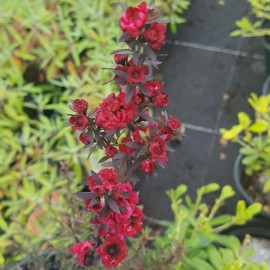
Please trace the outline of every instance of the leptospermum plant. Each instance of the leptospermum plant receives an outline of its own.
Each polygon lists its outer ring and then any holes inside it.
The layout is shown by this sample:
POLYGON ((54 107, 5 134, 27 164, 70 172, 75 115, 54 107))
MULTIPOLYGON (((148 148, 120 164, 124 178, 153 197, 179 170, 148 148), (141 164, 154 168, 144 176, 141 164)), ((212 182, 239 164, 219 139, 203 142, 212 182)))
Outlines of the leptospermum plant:
POLYGON ((113 81, 119 86, 118 94, 112 93, 103 100, 96 109, 88 113, 88 103, 82 99, 77 99, 71 102, 70 107, 75 113, 69 120, 72 129, 81 131, 80 140, 89 151, 89 155, 98 148, 105 150, 105 155, 100 161, 106 168, 97 172, 91 171, 91 176, 87 178, 89 192, 78 192, 78 197, 85 201, 86 209, 93 212, 92 224, 94 229, 92 234, 87 241, 77 243, 70 247, 70 251, 76 255, 78 264, 89 266, 102 264, 107 268, 115 267, 126 257, 128 250, 125 238, 136 236, 142 229, 144 215, 138 206, 139 196, 133 189, 134 184, 139 180, 152 173, 158 167, 165 168, 168 160, 167 152, 173 150, 165 144, 174 136, 179 136, 180 121, 173 116, 168 114, 165 110, 169 103, 168 95, 163 92, 163 83, 153 79, 149 69, 156 67, 161 63, 157 60, 157 51, 164 45, 166 28, 164 21, 159 20, 151 3, 143 2, 136 7, 129 7, 122 3, 118 3, 124 10, 119 23, 123 33, 118 42, 126 42, 128 49, 113 51, 115 66, 112 70, 114 77, 113 81))

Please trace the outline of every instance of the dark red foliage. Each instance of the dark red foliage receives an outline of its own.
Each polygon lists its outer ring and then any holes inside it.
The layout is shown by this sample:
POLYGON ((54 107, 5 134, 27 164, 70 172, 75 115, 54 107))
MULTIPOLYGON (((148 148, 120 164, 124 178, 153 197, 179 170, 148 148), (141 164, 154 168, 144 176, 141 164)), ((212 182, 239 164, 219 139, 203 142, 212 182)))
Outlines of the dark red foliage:
POLYGON ((168 160, 167 152, 172 150, 166 144, 178 131, 181 126, 181 121, 168 114, 164 109, 169 103, 168 95, 163 91, 163 83, 153 78, 151 69, 161 63, 157 59, 156 51, 160 49, 164 43, 165 39, 166 26, 157 22, 157 15, 153 8, 143 2, 136 7, 126 7, 122 4, 125 10, 120 19, 119 24, 123 33, 119 41, 127 43, 128 49, 115 50, 113 53, 116 66, 112 70, 114 74, 114 81, 118 87, 119 92, 109 94, 91 113, 87 114, 88 104, 84 99, 76 99, 72 102, 70 108, 77 113, 68 119, 72 129, 84 131, 80 134, 80 140, 91 153, 97 148, 105 150, 105 156, 99 161, 104 166, 112 167, 102 169, 97 173, 92 171, 87 180, 89 191, 78 193, 78 197, 84 201, 86 209, 94 214, 90 220, 93 227, 93 234, 89 236, 89 241, 78 243, 70 247, 70 251, 76 255, 78 264, 99 266, 100 260, 106 268, 117 267, 127 254, 127 246, 124 238, 136 236, 142 229, 144 215, 138 206, 139 200, 138 193, 133 190, 133 186, 142 174, 147 175, 153 173, 157 167, 164 168, 168 160))

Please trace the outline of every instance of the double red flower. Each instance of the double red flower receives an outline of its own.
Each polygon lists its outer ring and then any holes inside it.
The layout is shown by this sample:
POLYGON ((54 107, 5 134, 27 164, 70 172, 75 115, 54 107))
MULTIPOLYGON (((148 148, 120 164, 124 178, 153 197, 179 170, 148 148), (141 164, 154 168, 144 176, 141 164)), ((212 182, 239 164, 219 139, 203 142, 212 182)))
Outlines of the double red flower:
POLYGON ((96 111, 96 125, 100 127, 104 128, 105 132, 107 132, 110 130, 116 130, 120 128, 124 128, 135 118, 138 109, 137 106, 133 100, 128 103, 125 102, 126 93, 122 91, 117 95, 113 93, 103 100, 103 101, 99 106, 96 111))
POLYGON ((147 5, 144 1, 141 4, 136 7, 129 7, 126 11, 121 17, 119 23, 120 26, 123 32, 128 32, 132 38, 136 38, 140 33, 142 28, 145 24, 147 20, 149 17, 149 13, 147 5))
POLYGON ((145 30, 143 35, 144 39, 148 42, 149 46, 154 50, 158 50, 164 45, 165 41, 165 37, 166 27, 165 25, 154 22, 145 30))
POLYGON ((96 250, 96 252, 100 257, 103 264, 106 268, 112 268, 117 266, 126 256, 128 251, 127 246, 121 234, 115 234, 117 235, 105 237, 104 242, 103 244, 99 246, 96 250))

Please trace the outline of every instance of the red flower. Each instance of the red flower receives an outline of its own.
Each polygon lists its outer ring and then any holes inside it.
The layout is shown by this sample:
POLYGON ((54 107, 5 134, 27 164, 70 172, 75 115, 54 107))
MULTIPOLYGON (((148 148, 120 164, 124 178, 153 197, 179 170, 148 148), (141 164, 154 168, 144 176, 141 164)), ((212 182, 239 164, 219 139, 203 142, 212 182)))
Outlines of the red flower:
POLYGON ((131 204, 138 204, 139 198, 138 193, 136 192, 130 192, 127 199, 129 200, 127 201, 131 204))
POLYGON ((85 206, 88 211, 95 212, 100 212, 104 207, 105 206, 100 203, 102 202, 98 202, 94 204, 91 203, 91 200, 87 199, 85 201, 85 206))
POLYGON ((169 119, 168 124, 167 124, 170 129, 174 131, 176 131, 181 125, 181 121, 171 115, 170 114, 169 119))
POLYGON ((122 235, 119 234, 114 236, 109 236, 105 238, 105 243, 100 246, 96 249, 96 252, 100 257, 104 266, 108 268, 110 268, 117 267, 120 262, 127 256, 127 252, 128 250, 125 242, 123 239, 122 235))
POLYGON ((141 167, 142 171, 148 174, 151 174, 153 172, 154 168, 154 162, 152 160, 146 159, 147 160, 143 160, 141 163, 141 167))
POLYGON ((137 113, 137 105, 132 101, 127 104, 125 102, 125 96, 126 96, 125 92, 120 92, 117 96, 113 93, 108 96, 99 106, 96 111, 96 125, 104 128, 105 132, 107 132, 110 130, 115 130, 126 127, 128 123, 130 123, 135 117, 137 113))
POLYGON ((120 187, 120 192, 131 192, 132 190, 132 184, 131 186, 130 182, 126 181, 122 183, 120 187))
POLYGON ((132 139, 127 137, 125 139, 124 137, 121 141, 121 144, 119 145, 119 149, 121 153, 127 154, 131 154, 134 150, 133 148, 127 146, 125 143, 130 142, 132 142, 132 139))
POLYGON ((140 33, 141 28, 143 27, 147 20, 149 15, 148 13, 147 4, 143 1, 139 6, 135 7, 129 7, 123 15, 121 16, 119 24, 123 32, 127 32, 134 38, 136 38, 140 33))
POLYGON ((125 62, 126 60, 127 62, 128 56, 129 55, 123 54, 116 54, 118 53, 114 54, 114 60, 116 64, 124 64, 125 62))
POLYGON ((166 146, 165 142, 162 138, 158 137, 155 137, 148 150, 151 156, 151 159, 154 161, 158 159, 159 159, 164 163, 168 162, 167 161, 166 150, 166 146))
POLYGON ((69 118, 69 123, 72 125, 72 129, 75 130, 82 130, 86 128, 88 124, 88 118, 82 113, 78 113, 78 114, 71 116, 70 120, 69 118))
POLYGON ((148 42, 149 46, 154 50, 158 50, 164 45, 165 39, 166 26, 165 25, 154 22, 145 30, 143 35, 144 39, 148 42))
POLYGON ((74 110, 78 113, 82 113, 86 111, 88 107, 88 104, 86 100, 82 99, 75 99, 73 102, 73 106, 74 110))
POLYGON ((133 130, 132 136, 135 142, 136 142, 140 144, 146 144, 147 140, 149 139, 146 134, 147 130, 149 130, 149 127, 141 126, 137 126, 134 131, 133 130))
POLYGON ((168 97, 168 95, 164 93, 159 93, 158 95, 154 97, 153 103, 156 107, 160 108, 168 106, 169 102, 168 97))
POLYGON ((145 77, 149 72, 148 68, 145 66, 140 66, 132 65, 128 67, 127 78, 128 83, 131 84, 142 82, 144 81, 145 77))
POLYGON ((157 81, 149 81, 145 83, 145 85, 149 92, 149 96, 152 97, 154 97, 160 93, 162 89, 163 85, 161 82, 157 81))
POLYGON ((93 246, 90 242, 86 242, 80 242, 73 245, 69 248, 69 252, 73 253, 73 254, 77 255, 77 264, 82 265, 84 265, 85 259, 85 257, 89 251, 93 248, 93 246))
POLYGON ((109 145, 105 152, 108 157, 111 158, 117 154, 118 152, 118 150, 116 149, 117 148, 111 145, 109 145))
POLYGON ((135 104, 139 104, 143 102, 143 99, 141 93, 139 91, 138 87, 136 87, 136 91, 135 95, 133 99, 134 99, 135 104))
POLYGON ((80 140, 83 144, 88 145, 90 142, 89 137, 87 133, 81 133, 79 137, 80 140))
POLYGON ((164 136, 164 140, 166 141, 170 140, 172 136, 172 132, 170 128, 165 127, 161 129, 160 129, 158 133, 158 137, 159 136, 167 135, 165 136, 164 136))
MULTIPOLYGON (((99 177, 104 187, 109 189, 112 186, 116 185, 118 182, 118 180, 116 172, 115 173, 114 169, 110 168, 111 169, 104 169, 100 170, 97 174, 99 177)), ((87 180, 89 187, 90 191, 92 191, 97 185, 96 181, 94 180, 93 176, 89 176, 87 180)), ((99 193, 98 195, 100 195, 99 193)))
POLYGON ((142 212, 139 207, 135 206, 133 210, 132 214, 129 220, 125 222, 123 222, 119 224, 119 228, 120 232, 124 234, 124 236, 128 237, 132 237, 136 235, 141 231, 143 224, 142 220, 144 216, 142 212))

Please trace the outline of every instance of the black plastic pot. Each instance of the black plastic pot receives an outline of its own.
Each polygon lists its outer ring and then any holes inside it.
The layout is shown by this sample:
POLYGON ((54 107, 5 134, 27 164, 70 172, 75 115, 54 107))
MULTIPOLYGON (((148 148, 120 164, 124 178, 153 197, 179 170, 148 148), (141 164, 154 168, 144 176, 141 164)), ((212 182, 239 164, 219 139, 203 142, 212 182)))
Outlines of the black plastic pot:
MULTIPOLYGON (((243 167, 241 163, 243 157, 240 153, 236 159, 234 165, 234 169, 233 173, 236 190, 246 202, 249 205, 255 202, 247 193, 243 187, 241 182, 241 178, 243 170, 243 167)), ((269 220, 270 223, 270 213, 263 210, 262 210, 259 215, 269 220)), ((270 229, 270 226, 269 227, 270 229)))
POLYGON ((246 223, 245 225, 239 226, 233 226, 223 231, 222 234, 230 235, 234 235, 235 236, 241 240, 243 240, 246 234, 248 234, 254 237, 265 239, 269 239, 270 241, 270 221, 264 219, 258 218, 254 218, 246 223))
MULTIPOLYGON (((270 72, 270 36, 262 36, 261 39, 262 46, 264 47, 266 60, 266 66, 269 74, 270 72)), ((263 20, 262 23, 262 28, 270 28, 270 20, 263 20)))
POLYGON ((266 79, 263 85, 262 91, 262 95, 268 95, 270 92, 270 74, 266 79))

